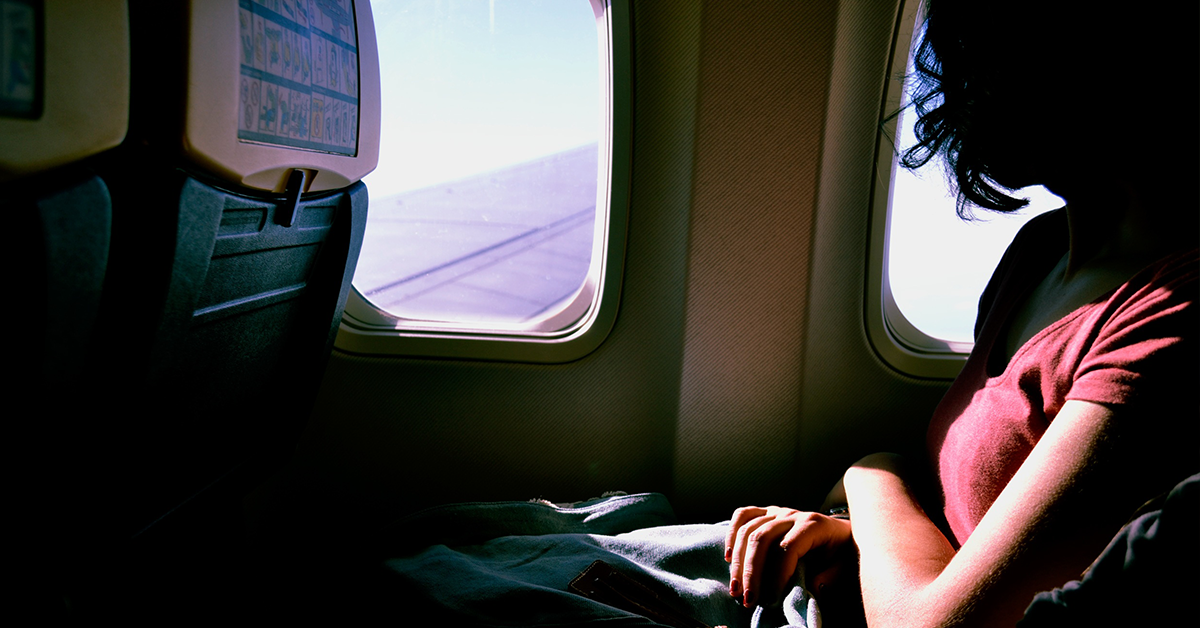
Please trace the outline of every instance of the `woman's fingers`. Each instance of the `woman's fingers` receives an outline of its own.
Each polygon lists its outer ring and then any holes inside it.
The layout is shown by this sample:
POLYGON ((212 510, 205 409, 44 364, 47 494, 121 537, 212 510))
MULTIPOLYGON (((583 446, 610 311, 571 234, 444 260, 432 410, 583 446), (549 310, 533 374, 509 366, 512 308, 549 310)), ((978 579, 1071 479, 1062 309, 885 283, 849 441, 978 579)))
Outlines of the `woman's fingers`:
MULTIPOLYGON (((762 514, 740 525, 734 533, 733 548, 730 555, 730 593, 733 597, 742 598, 745 590, 745 584, 743 576, 746 552, 749 536, 760 527, 772 521, 773 517, 766 514, 762 514)), ((766 513, 766 509, 753 509, 762 511, 766 513)))
MULTIPOLYGON (((774 507, 766 508, 748 507, 735 511, 727 541, 731 547, 727 555, 730 564, 730 595, 743 601, 749 607, 760 598, 761 581, 767 568, 767 560, 771 553, 770 549, 788 530, 791 524, 786 517, 798 511, 774 507)), ((778 578, 767 575, 767 579, 773 581, 778 578)))
POLYGON ((774 517, 764 517, 767 521, 757 527, 746 536, 741 566, 742 570, 743 603, 748 609, 763 598, 762 593, 766 590, 765 586, 769 580, 772 589, 769 595, 777 595, 776 585, 780 588, 795 569, 795 560, 784 575, 786 567, 780 566, 768 570, 768 561, 774 549, 778 547, 778 541, 796 524, 791 515, 783 515, 774 517))
POLYGON ((730 562, 735 542, 736 536, 743 525, 756 518, 766 514, 768 509, 750 506, 737 509, 734 513, 731 522, 726 538, 724 555, 726 562, 730 562))
POLYGON ((768 597, 776 597, 781 593, 803 557, 816 548, 836 549, 851 538, 849 522, 830 518, 819 514, 774 507, 767 508, 747 507, 735 512, 726 541, 726 558, 730 565, 730 595, 740 599, 747 608, 768 597))

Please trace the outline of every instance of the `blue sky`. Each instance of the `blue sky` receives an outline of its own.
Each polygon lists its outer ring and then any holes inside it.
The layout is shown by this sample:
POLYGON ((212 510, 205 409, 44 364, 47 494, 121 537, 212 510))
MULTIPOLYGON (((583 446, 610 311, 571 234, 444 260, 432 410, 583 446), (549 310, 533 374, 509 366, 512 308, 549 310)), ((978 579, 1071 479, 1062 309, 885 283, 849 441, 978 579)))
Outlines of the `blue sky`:
POLYGON ((383 110, 380 167, 365 179, 375 199, 503 167, 597 141, 599 134, 599 42, 594 13, 588 0, 381 0, 372 4, 380 55, 383 110))

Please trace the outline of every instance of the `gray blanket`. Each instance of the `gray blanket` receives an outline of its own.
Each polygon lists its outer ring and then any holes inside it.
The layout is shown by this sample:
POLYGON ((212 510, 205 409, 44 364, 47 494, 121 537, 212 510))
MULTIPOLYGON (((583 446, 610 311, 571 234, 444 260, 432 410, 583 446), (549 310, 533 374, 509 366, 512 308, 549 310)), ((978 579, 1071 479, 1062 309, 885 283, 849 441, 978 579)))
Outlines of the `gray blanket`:
POLYGON ((407 590, 415 592, 445 625, 514 626, 572 626, 594 624, 608 626, 658 626, 650 620, 591 600, 568 591, 568 583, 598 558, 655 591, 667 604, 709 625, 768 627, 785 626, 820 627, 815 601, 799 585, 792 588, 781 606, 746 610, 728 595, 728 566, 723 559, 723 544, 729 522, 710 525, 672 525, 676 519, 664 496, 657 494, 619 495, 561 507, 541 501, 456 504, 424 510, 391 525, 386 536, 395 543, 385 564, 407 590))

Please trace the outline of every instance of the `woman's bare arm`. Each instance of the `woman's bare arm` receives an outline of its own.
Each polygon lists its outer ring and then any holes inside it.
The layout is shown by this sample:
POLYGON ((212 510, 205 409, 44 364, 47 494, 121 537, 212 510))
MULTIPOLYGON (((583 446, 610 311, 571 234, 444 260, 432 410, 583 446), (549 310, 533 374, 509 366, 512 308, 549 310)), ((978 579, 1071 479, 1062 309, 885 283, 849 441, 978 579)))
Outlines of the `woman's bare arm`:
POLYGON ((1090 402, 1067 401, 1028 458, 957 554, 921 509, 894 458, 883 454, 865 458, 845 473, 844 483, 853 522, 853 537, 859 551, 862 592, 869 627, 884 626, 1013 626, 1035 594, 1077 578, 1142 499, 1128 487, 1157 481, 1154 470, 1134 465, 1137 444, 1115 436, 1116 411, 1090 402))

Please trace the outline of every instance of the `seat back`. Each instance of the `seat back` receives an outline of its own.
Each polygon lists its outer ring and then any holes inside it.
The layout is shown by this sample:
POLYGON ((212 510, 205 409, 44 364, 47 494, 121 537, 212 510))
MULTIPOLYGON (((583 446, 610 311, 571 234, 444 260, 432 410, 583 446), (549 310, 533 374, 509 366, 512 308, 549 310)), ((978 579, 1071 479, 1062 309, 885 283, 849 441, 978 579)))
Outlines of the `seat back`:
POLYGON ((189 3, 130 0, 132 78, 129 138, 96 167, 113 198, 112 248, 98 326, 106 331, 90 367, 102 383, 97 405, 109 412, 96 448, 77 465, 98 469, 91 491, 121 567, 115 586, 88 594, 96 613, 165 610, 203 602, 215 615, 246 599, 245 562, 242 498, 289 456, 312 407, 350 286, 365 226, 368 196, 360 178, 374 168, 378 152, 378 71, 369 3, 347 0, 330 2, 217 0, 189 3))
POLYGON ((114 197, 113 252, 103 322, 113 333, 98 369, 110 373, 111 404, 125 413, 122 420, 131 466, 123 476, 130 501, 129 533, 137 533, 193 495, 268 450, 283 451, 305 422, 348 292, 365 225, 368 198, 358 179, 375 167, 378 148, 378 75, 369 5, 365 2, 246 2, 220 0, 172 7, 156 2, 131 2, 133 90, 130 139, 102 171, 114 197))

